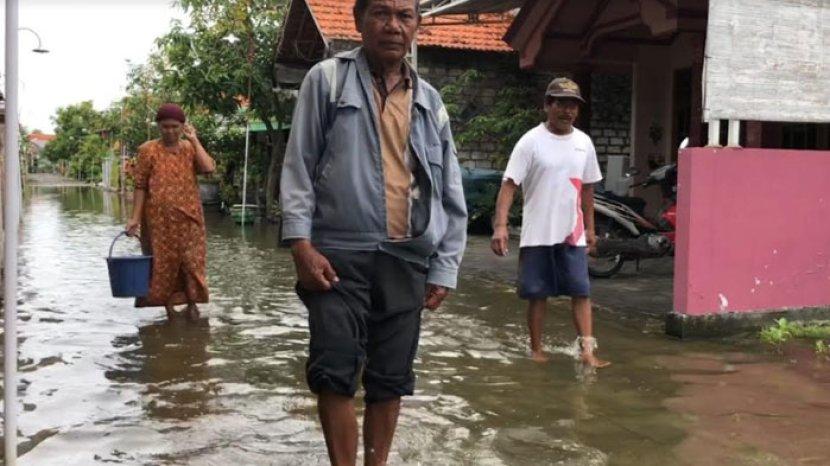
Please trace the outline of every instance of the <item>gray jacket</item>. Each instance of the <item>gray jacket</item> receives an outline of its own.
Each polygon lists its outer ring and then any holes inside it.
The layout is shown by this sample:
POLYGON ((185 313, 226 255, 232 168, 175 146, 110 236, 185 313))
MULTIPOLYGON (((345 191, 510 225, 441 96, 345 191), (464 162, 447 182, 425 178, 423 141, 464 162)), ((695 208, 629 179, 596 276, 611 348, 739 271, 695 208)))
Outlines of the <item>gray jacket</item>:
POLYGON ((428 283, 454 288, 466 241, 467 215, 459 167, 447 112, 437 91, 413 72, 413 102, 409 148, 418 163, 415 175, 419 195, 413 200, 411 225, 412 237, 404 241, 388 241, 384 178, 370 71, 362 47, 317 64, 309 71, 302 84, 294 114, 281 177, 281 194, 283 239, 310 239, 318 249, 379 250, 428 267, 428 283))

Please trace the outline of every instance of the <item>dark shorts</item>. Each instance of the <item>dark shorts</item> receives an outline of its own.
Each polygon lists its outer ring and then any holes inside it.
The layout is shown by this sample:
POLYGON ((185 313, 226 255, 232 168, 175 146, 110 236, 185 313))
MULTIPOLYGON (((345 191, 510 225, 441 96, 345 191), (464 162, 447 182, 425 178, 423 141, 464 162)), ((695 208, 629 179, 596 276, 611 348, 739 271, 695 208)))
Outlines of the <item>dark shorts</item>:
POLYGON ((367 404, 413 394, 415 378, 413 364, 418 344, 426 281, 426 268, 381 252, 333 250, 322 250, 336 272, 340 281, 329 292, 310 292, 297 285, 297 293, 309 311, 310 348, 306 374, 311 392, 318 393, 324 390, 347 396, 354 396, 361 373, 367 404))
POLYGON ((523 299, 538 299, 557 296, 590 297, 590 286, 587 263, 587 253, 585 247, 577 247, 565 244, 558 244, 553 246, 524 247, 520 249, 519 266, 518 295, 523 299))

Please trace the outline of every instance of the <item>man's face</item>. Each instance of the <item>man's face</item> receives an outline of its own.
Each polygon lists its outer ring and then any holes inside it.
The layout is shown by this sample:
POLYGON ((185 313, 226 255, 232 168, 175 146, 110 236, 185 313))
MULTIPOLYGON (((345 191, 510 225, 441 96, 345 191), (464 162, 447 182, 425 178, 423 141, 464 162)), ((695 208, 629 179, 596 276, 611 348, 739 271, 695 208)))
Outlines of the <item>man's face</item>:
POLYGON ((362 34, 363 46, 369 56, 378 60, 389 63, 402 61, 408 52, 417 30, 420 20, 416 7, 416 0, 372 0, 361 18, 356 18, 356 28, 362 34))
POLYGON ((549 98, 546 102, 545 110, 547 114, 549 124, 558 131, 569 132, 579 115, 579 107, 580 103, 578 100, 570 98, 549 98))
POLYGON ((173 143, 179 140, 182 136, 183 124, 177 120, 173 119, 166 119, 158 122, 158 128, 165 143, 173 143))

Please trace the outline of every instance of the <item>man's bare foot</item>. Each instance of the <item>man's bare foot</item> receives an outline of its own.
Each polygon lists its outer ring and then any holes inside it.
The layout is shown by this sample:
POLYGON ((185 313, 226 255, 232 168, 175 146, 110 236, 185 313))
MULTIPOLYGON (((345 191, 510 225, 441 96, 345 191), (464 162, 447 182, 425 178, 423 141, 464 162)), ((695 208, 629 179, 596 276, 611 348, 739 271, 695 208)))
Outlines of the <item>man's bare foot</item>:
POLYGON ((185 315, 188 321, 193 322, 197 322, 200 317, 200 313, 196 304, 188 304, 188 305, 185 311, 185 315))
POLYGON ((583 337, 579 336, 575 343, 576 350, 579 354, 579 361, 588 366, 594 368, 603 368, 608 366, 612 363, 600 359, 595 356, 594 352, 598 347, 595 337, 589 336, 583 337))
POLYGON ((539 351, 531 351, 530 356, 533 361, 537 363, 544 363, 549 361, 549 356, 542 351, 541 350, 539 351))
POLYGON ((168 321, 172 321, 175 319, 176 315, 176 311, 174 306, 168 305, 169 306, 165 306, 166 312, 167 317, 168 321))
POLYGON ((586 365, 595 368, 602 368, 612 365, 609 361, 602 360, 598 358, 591 352, 583 352, 580 357, 581 362, 586 365))

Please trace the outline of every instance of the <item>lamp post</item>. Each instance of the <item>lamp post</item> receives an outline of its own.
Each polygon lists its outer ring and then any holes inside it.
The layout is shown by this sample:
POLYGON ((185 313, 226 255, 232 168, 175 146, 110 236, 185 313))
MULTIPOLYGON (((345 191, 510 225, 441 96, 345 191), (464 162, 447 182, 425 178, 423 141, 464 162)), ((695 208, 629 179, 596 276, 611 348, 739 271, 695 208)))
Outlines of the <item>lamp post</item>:
POLYGON ((21 201, 19 145, 19 119, 18 115, 19 99, 18 83, 19 79, 18 60, 19 30, 32 32, 38 38, 38 46, 32 52, 39 53, 47 53, 38 34, 29 28, 19 28, 19 9, 18 0, 6 0, 6 60, 5 65, 6 123, 5 131, 6 149, 4 180, 4 199, 6 203, 4 211, 4 223, 6 230, 4 240, 4 398, 4 442, 5 462, 6 466, 14 466, 17 462, 17 416, 18 412, 17 393, 18 380, 17 369, 17 282, 18 277, 17 256, 21 201))
POLYGON ((44 48, 42 44, 42 40, 39 34, 30 28, 26 27, 21 27, 17 29, 20 31, 27 31, 35 35, 38 41, 38 46, 31 51, 39 54, 46 54, 50 52, 48 49, 44 48))

